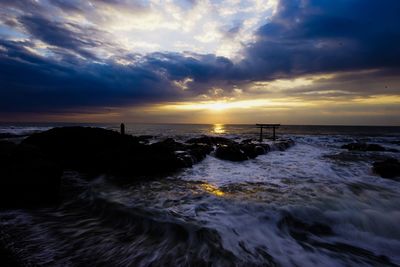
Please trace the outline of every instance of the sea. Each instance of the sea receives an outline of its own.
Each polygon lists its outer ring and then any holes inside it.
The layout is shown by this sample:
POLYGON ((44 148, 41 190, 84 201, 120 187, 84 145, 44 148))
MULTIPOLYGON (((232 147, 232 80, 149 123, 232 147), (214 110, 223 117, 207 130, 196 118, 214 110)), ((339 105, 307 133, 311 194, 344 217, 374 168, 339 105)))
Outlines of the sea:
MULTIPOLYGON (((390 157, 400 159, 400 138, 400 127, 346 126, 316 126, 282 125, 277 131, 277 138, 294 140, 296 144, 285 151, 274 151, 243 162, 232 162, 218 159, 212 154, 200 163, 166 177, 133 184, 115 185, 105 174, 90 181, 75 171, 65 171, 62 180, 63 201, 59 207, 28 210, 0 210, 0 232, 9 249, 27 266, 327 266, 400 266, 400 180, 383 178, 374 173, 371 168, 374 161, 390 157), (378 143, 393 152, 358 152, 345 150, 340 146, 352 142, 378 143)), ((126 124, 126 133, 134 135, 152 135, 151 143, 171 137, 180 142, 203 135, 222 136, 238 141, 250 138, 259 138, 259 131, 254 125, 194 124, 126 124)), ((61 126, 69 126, 73 124, 1 124, 0 135, 9 134, 8 140, 18 142, 30 134, 61 126)), ((119 130, 120 124, 79 124, 119 130)), ((270 143, 270 130, 264 130, 265 141, 270 143)))

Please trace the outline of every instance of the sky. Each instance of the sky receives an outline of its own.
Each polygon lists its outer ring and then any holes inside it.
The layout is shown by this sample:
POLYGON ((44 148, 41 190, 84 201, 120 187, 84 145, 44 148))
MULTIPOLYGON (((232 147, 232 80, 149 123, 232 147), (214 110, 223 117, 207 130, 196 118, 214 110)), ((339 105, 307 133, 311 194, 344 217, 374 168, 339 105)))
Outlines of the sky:
POLYGON ((394 0, 181 0, 142 0, 138 1, 118 0, 0 0, 0 122, 122 122, 177 123, 263 123, 361 125, 400 125, 400 0, 394 0))

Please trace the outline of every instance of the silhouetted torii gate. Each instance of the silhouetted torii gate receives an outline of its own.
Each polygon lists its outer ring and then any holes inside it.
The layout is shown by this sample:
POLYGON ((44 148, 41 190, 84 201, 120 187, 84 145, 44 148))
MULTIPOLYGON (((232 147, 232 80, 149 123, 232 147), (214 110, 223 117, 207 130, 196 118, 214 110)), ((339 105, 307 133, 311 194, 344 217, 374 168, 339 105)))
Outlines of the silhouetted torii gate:
POLYGON ((263 138, 263 128, 272 128, 273 130, 273 139, 275 142, 276 138, 275 129, 278 128, 279 128, 280 124, 256 124, 256 127, 259 128, 260 128, 260 142, 262 142, 263 138))

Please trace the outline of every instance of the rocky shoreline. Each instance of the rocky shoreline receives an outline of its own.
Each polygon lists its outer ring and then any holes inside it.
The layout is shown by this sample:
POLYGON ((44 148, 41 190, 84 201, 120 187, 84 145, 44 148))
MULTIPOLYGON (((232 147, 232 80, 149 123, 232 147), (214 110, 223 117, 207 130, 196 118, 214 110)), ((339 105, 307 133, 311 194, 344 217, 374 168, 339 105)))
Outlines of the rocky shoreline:
MULTIPOLYGON (((383 178, 393 179, 396 180, 396 178, 400 176, 400 163, 398 159, 390 157, 384 157, 374 161, 372 167, 373 172, 379 175, 383 178)), ((396 149, 387 148, 382 146, 378 144, 374 144, 364 143, 358 142, 360 143, 350 143, 342 146, 341 148, 349 151, 362 152, 388 152, 397 153, 400 152, 396 149)))
MULTIPOLYGON (((153 136, 139 136, 123 135, 118 132, 101 128, 83 127, 61 127, 30 135, 19 144, 6 141, 0 141, 0 167, 4 178, 0 180, 0 208, 26 208, 40 206, 57 205, 60 193, 60 181, 62 174, 65 170, 74 170, 83 173, 89 179, 105 173, 119 183, 129 183, 167 176, 184 168, 189 168, 203 160, 207 155, 211 155, 222 160, 237 162, 253 159, 274 150, 283 151, 294 145, 294 140, 280 140, 268 143, 261 143, 253 139, 248 139, 238 142, 224 137, 212 136, 202 136, 179 142, 171 138, 153 143, 148 142, 153 136)), ((374 172, 384 178, 396 179, 400 174, 400 164, 398 160, 393 158, 384 158, 375 161, 371 167, 374 172)), ((350 143, 340 147, 354 153, 377 152, 398 152, 376 144, 356 143, 350 143)))
POLYGON ((223 137, 202 136, 190 139, 185 142, 178 142, 171 138, 151 144, 148 141, 152 136, 140 136, 122 135, 115 131, 100 128, 82 127, 61 127, 30 135, 19 144, 4 141, 0 141, 0 167, 4 175, 0 182, 0 208, 19 208, 34 207, 42 205, 57 205, 59 197, 60 185, 60 179, 64 170, 74 170, 84 173, 86 177, 95 177, 101 174, 107 174, 118 182, 132 182, 166 176, 181 169, 188 168, 201 161, 210 153, 221 160, 240 161, 251 159, 274 150, 285 150, 295 144, 290 140, 280 140, 272 144, 262 143, 249 139, 239 143, 223 137))

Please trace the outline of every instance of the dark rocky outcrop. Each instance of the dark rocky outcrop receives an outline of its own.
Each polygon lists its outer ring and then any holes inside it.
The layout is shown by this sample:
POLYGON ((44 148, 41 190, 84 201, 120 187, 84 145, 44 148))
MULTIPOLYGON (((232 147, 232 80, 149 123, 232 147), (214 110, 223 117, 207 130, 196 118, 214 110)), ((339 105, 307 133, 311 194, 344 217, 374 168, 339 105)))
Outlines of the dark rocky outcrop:
POLYGON ((400 177, 400 163, 397 159, 391 158, 390 158, 383 161, 378 161, 373 163, 373 171, 377 174, 384 178, 388 178, 392 179, 398 177, 400 177))
POLYGON ((11 252, 6 249, 4 245, 0 243, 0 262, 2 267, 19 267, 26 266, 22 264, 23 263, 18 262, 18 258, 11 252))
POLYGON ((341 148, 350 150, 351 151, 386 151, 397 152, 393 150, 388 150, 382 146, 378 144, 359 143, 350 143, 345 145, 344 144, 341 148))
MULTIPOLYGON (((139 177, 144 176, 163 175, 181 168, 190 166, 193 162, 188 158, 190 155, 190 150, 186 145, 176 142, 172 139, 168 139, 161 142, 150 145, 143 144, 142 139, 127 135, 122 135, 114 131, 99 128, 77 127, 66 127, 62 128, 56 128, 40 133, 34 134, 23 141, 23 144, 35 146, 54 159, 58 162, 65 168, 69 168, 93 174, 106 173, 119 176, 139 177), (175 153, 178 151, 182 151, 182 153, 175 153)), ((196 155, 199 159, 198 152, 196 149, 196 155)))
POLYGON ((19 207, 31 207, 41 205, 53 204, 57 202, 59 194, 59 190, 62 172, 61 167, 49 157, 42 153, 38 148, 28 145, 17 145, 13 143, 2 141, 0 144, 0 208, 19 207))
POLYGON ((144 144, 148 144, 150 139, 154 138, 153 136, 149 135, 142 135, 138 136, 135 136, 135 137, 139 142, 144 144))
POLYGON ((64 127, 33 134, 19 144, 4 141, 0 141, 0 208, 23 207, 31 207, 58 204, 59 191, 63 170, 70 169, 86 173, 85 177, 89 178, 99 174, 109 174, 119 181, 125 181, 129 182, 146 178, 163 176, 184 167, 189 167, 205 158, 211 151, 210 146, 198 144, 183 144, 170 139, 150 145, 142 143, 145 138, 122 135, 117 132, 100 128, 78 127, 64 127))
POLYGON ((229 145, 236 144, 236 142, 232 140, 223 137, 207 136, 203 136, 198 138, 193 138, 186 141, 186 143, 193 144, 205 144, 214 146, 217 145, 229 145))
POLYGON ((202 160, 209 154, 213 151, 213 148, 211 146, 204 144, 193 144, 187 147, 191 156, 194 162, 195 163, 199 162, 202 160))
POLYGON ((233 144, 229 145, 219 145, 216 150, 215 155, 218 158, 226 160, 235 161, 243 161, 249 159, 249 158, 246 153, 242 150, 240 145, 238 144, 233 144))
POLYGON ((186 143, 190 144, 201 145, 206 147, 207 153, 209 153, 215 149, 215 156, 220 159, 234 161, 242 161, 255 158, 260 155, 265 154, 272 150, 278 150, 283 151, 295 144, 292 140, 281 140, 273 143, 272 145, 264 143, 260 143, 252 139, 245 139, 239 143, 235 141, 223 137, 205 136, 201 136, 203 137, 189 139, 186 143))
MULTIPOLYGON (((251 142, 240 143, 221 137, 203 137, 192 139, 185 143, 181 143, 169 138, 157 143, 147 144, 148 137, 136 137, 128 135, 122 135, 117 132, 100 128, 82 127, 62 127, 31 135, 18 145, 4 141, 0 143, 0 165, 2 173, 0 197, 3 203, 12 199, 16 204, 42 202, 48 201, 54 203, 58 196, 60 181, 63 170, 73 170, 81 172, 89 179, 100 174, 108 174, 116 181, 129 182, 156 177, 164 176, 183 168, 189 167, 202 160, 217 147, 215 153, 217 158, 235 161, 243 161, 265 153, 271 149, 270 145, 251 142)), ((289 145, 278 141, 276 145, 278 149, 286 149, 289 145)))
POLYGON ((246 143, 240 145, 240 149, 248 156, 246 157, 253 159, 260 155, 265 154, 269 151, 269 147, 267 147, 259 145, 248 143, 247 145, 246 143))
POLYGON ((322 157, 327 158, 341 162, 352 162, 363 161, 370 162, 371 160, 375 161, 379 161, 384 160, 388 158, 387 156, 382 154, 382 153, 377 154, 379 153, 370 154, 366 155, 362 153, 358 153, 357 151, 343 151, 339 153, 325 155, 322 157))
POLYGON ((276 149, 280 151, 284 151, 286 150, 295 144, 293 140, 284 140, 282 141, 276 142, 274 145, 275 148, 276 146, 276 149))
POLYGON ((286 140, 280 141, 270 145, 263 143, 257 143, 246 140, 240 143, 234 142, 230 144, 218 145, 216 149, 215 156, 221 159, 233 161, 243 161, 249 159, 253 159, 260 155, 265 154, 272 150, 284 151, 295 144, 292 140, 286 140))

